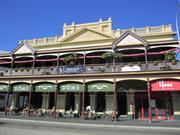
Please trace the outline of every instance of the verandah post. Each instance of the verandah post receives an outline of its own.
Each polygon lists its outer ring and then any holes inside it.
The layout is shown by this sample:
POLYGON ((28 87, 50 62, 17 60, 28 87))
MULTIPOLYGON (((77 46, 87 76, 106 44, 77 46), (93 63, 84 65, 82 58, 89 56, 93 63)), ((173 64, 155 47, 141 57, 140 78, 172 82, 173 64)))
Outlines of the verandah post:
POLYGON ((7 111, 9 102, 9 93, 11 88, 10 83, 9 81, 8 88, 8 89, 6 97, 5 110, 5 115, 7 115, 7 111))
POLYGON ((29 93, 29 103, 28 107, 29 105, 28 112, 28 118, 30 116, 30 112, 31 102, 31 94, 33 93, 31 93, 33 89, 32 80, 31 82, 31 87, 29 93))
POLYGON ((54 118, 56 118, 56 114, 57 104, 57 96, 58 88, 57 79, 56 81, 56 86, 54 98, 54 118))
POLYGON ((84 110, 85 106, 84 108, 85 103, 84 105, 85 99, 85 79, 83 79, 83 88, 84 88, 83 92, 83 96, 82 99, 83 97, 82 106, 82 118, 84 121, 84 110))
POLYGON ((150 88, 149 77, 147 77, 147 82, 148 96, 148 105, 149 119, 149 124, 153 123, 152 122, 152 118, 151 105, 151 101, 150 88))
POLYGON ((113 116, 112 117, 115 121, 117 119, 116 117, 117 113, 116 115, 117 107, 117 99, 116 86, 116 80, 114 76, 114 113, 112 114, 113 116))

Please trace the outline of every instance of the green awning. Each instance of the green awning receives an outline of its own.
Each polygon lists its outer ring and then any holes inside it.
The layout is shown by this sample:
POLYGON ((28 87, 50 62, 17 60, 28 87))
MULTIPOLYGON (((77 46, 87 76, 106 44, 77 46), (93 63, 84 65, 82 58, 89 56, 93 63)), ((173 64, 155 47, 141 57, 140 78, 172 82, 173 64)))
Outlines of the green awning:
POLYGON ((82 84, 76 83, 65 83, 67 84, 63 84, 58 87, 60 87, 59 91, 60 89, 60 92, 83 92, 84 88, 82 84))
POLYGON ((39 83, 41 84, 36 84, 35 87, 35 92, 55 92, 56 90, 56 88, 55 84, 45 83, 39 83))
POLYGON ((8 92, 8 88, 9 88, 7 84, 0 84, 0 92, 8 92))
POLYGON ((30 92, 31 90, 31 85, 29 84, 14 84, 12 87, 12 91, 15 92, 30 92))
POLYGON ((97 83, 92 83, 88 85, 88 92, 110 92, 114 91, 113 88, 113 84, 104 82, 95 82, 97 83))

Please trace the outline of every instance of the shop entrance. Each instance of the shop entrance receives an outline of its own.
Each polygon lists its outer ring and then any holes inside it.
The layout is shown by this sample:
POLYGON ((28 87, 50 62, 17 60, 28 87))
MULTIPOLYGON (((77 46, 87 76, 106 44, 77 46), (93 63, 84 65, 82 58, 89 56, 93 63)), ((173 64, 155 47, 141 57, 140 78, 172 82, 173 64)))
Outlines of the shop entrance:
POLYGON ((66 111, 71 109, 74 110, 75 104, 75 93, 73 92, 68 92, 66 96, 66 111))
POLYGON ((125 92, 117 92, 117 107, 118 115, 126 115, 127 113, 127 97, 125 92))
POLYGON ((96 112, 101 112, 105 111, 106 105, 106 99, 105 92, 98 92, 96 98, 96 112))
MULTIPOLYGON (((152 92, 151 95, 151 100, 150 100, 152 116, 153 119, 169 119, 173 118, 173 114, 171 94, 168 92, 152 92)), ((135 96, 135 115, 136 119, 148 119, 149 115, 148 110, 148 97, 147 93, 136 93, 135 96)))
POLYGON ((138 93, 136 94, 135 95, 135 118, 137 119, 141 118, 140 119, 148 118, 148 98, 146 97, 148 97, 146 93, 140 93, 142 94, 138 93))

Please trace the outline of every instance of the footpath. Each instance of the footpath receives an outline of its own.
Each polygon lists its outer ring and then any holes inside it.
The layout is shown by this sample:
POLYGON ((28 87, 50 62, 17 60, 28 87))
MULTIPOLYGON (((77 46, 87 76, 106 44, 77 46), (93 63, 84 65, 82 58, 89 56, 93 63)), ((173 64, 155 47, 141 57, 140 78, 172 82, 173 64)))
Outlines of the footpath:
POLYGON ((27 117, 17 116, 13 116, 7 115, 9 116, 1 115, 0 116, 0 122, 11 121, 28 122, 45 123, 56 124, 60 124, 81 125, 98 126, 111 127, 115 126, 116 127, 136 127, 145 128, 149 127, 154 128, 170 128, 179 129, 180 131, 180 120, 153 120, 151 124, 150 124, 148 120, 118 120, 114 121, 105 119, 87 120, 84 120, 80 118, 60 118, 42 117, 27 117))

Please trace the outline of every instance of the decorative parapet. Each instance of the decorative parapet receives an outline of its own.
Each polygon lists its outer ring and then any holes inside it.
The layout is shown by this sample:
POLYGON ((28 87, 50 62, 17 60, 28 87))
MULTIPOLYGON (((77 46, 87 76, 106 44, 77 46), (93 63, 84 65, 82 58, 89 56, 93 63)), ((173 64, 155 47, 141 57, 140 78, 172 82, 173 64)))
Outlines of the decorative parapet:
POLYGON ((45 45, 56 44, 59 42, 57 41, 61 39, 61 36, 55 36, 57 37, 52 37, 42 38, 30 40, 23 40, 23 42, 24 42, 31 45, 45 45))
POLYGON ((165 25, 157 26, 149 27, 149 26, 142 28, 134 28, 119 30, 119 29, 114 31, 114 33, 116 37, 121 35, 127 31, 128 30, 129 30, 136 34, 141 36, 149 34, 163 33, 161 34, 166 33, 170 33, 174 31, 172 31, 172 27, 169 23, 169 25, 165 25))
MULTIPOLYGON (((112 31, 112 36, 115 35, 113 36, 118 37, 120 36, 128 30, 129 30, 136 34, 140 36, 153 35, 160 34, 162 35, 167 33, 171 33, 172 35, 176 33, 172 31, 172 27, 169 23, 169 25, 165 25, 149 27, 149 26, 142 28, 135 28, 125 29, 121 30, 119 29, 112 31)), ((31 40, 25 40, 23 41, 29 44, 34 46, 41 45, 49 45, 58 44, 58 40, 59 41, 64 37, 66 36, 54 36, 56 37, 51 37, 35 39, 31 40)), ((66 26, 68 25, 64 24, 65 26, 63 27, 68 27, 66 26)), ((107 21, 111 21, 110 19, 107 21)))

